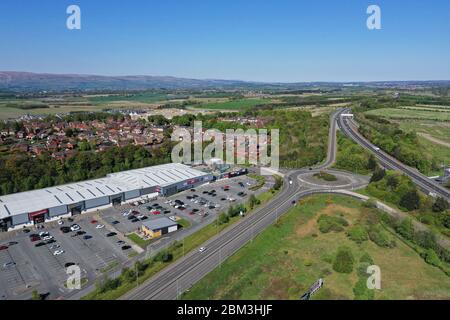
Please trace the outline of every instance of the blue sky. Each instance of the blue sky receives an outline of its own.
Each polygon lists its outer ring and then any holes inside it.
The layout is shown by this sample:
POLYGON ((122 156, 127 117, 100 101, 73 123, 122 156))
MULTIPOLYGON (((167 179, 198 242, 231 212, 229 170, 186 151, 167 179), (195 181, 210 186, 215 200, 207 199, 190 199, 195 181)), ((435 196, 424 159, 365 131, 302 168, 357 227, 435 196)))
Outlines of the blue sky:
POLYGON ((198 78, 234 79, 264 81, 345 81, 450 79, 450 0, 417 1, 413 0, 368 1, 360 0, 183 0, 130 0, 126 1, 114 0, 0 0, 0 70, 60 73, 76 73, 114 75, 148 74, 198 78), (369 4, 378 4, 382 11, 382 30, 371 31, 366 28, 366 10, 369 4), (71 4, 79 5, 82 13, 82 29, 74 31, 66 29, 66 7, 71 4))

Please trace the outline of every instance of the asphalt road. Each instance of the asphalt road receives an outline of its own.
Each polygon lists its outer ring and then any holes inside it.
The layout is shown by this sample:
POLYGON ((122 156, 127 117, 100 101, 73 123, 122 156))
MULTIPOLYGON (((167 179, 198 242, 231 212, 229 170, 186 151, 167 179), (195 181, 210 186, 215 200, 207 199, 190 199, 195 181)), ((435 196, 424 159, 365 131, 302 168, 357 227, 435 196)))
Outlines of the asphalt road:
POLYGON ((377 147, 372 144, 354 129, 350 124, 348 119, 339 115, 350 112, 348 109, 343 109, 336 113, 338 125, 342 132, 363 147, 373 153, 383 166, 389 169, 401 171, 412 179, 415 184, 423 191, 428 194, 430 193, 434 193, 450 201, 450 192, 437 183, 431 180, 416 170, 402 163, 381 150, 377 150, 377 147))
MULTIPOLYGON (((120 299, 131 300, 154 300, 177 299, 181 293, 187 290, 194 284, 217 267, 226 259, 274 222, 284 213, 288 211, 299 199, 317 193, 326 193, 329 188, 325 187, 317 189, 304 189, 299 178, 304 174, 326 169, 334 163, 336 152, 336 120, 339 112, 331 114, 330 123, 330 135, 327 159, 324 163, 314 168, 294 171, 285 175, 283 187, 279 194, 267 204, 233 225, 229 227, 202 245, 207 249, 203 252, 193 251, 175 262, 132 291, 125 295, 120 299)), ((359 185, 355 184, 355 187, 361 187, 364 181, 359 185)), ((341 173, 350 176, 348 173, 341 173)))

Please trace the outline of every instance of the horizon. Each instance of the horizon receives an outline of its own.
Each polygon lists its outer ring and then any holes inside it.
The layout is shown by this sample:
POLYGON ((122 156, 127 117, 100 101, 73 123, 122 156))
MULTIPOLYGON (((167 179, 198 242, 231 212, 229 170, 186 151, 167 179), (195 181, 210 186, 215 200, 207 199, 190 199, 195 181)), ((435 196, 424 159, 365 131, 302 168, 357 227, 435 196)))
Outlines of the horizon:
POLYGON ((450 2, 438 0, 429 5, 420 1, 398 1, 394 3, 384 0, 373 2, 364 0, 339 3, 329 0, 323 0, 313 3, 292 0, 259 2, 253 1, 242 3, 235 1, 208 3, 169 1, 165 2, 136 0, 126 5, 117 1, 107 1, 66 0, 62 1, 48 0, 22 5, 10 0, 0 2, 0 34, 6 45, 0 51, 0 70, 24 70, 35 73, 102 75, 106 76, 145 75, 195 79, 212 79, 272 83, 427 81, 438 81, 432 79, 450 79, 450 43, 444 41, 450 32, 447 14, 450 10, 450 2), (81 10, 81 30, 69 30, 66 26, 68 5, 77 4, 81 10), (365 24, 369 16, 366 11, 370 4, 380 5, 381 13, 381 30, 369 30, 365 24))
POLYGON ((5 73, 28 74, 55 76, 76 76, 97 77, 114 78, 137 77, 170 78, 203 81, 218 81, 237 82, 267 84, 294 84, 327 83, 335 84, 368 83, 390 83, 413 82, 423 83, 430 82, 449 82, 450 79, 429 79, 419 80, 415 79, 407 80, 383 80, 349 81, 298 81, 286 82, 272 81, 274 82, 266 81, 247 80, 237 79, 206 78, 180 77, 169 75, 132 74, 114 75, 79 73, 61 73, 39 72, 27 71, 5 70, 0 70, 0 74, 5 73))

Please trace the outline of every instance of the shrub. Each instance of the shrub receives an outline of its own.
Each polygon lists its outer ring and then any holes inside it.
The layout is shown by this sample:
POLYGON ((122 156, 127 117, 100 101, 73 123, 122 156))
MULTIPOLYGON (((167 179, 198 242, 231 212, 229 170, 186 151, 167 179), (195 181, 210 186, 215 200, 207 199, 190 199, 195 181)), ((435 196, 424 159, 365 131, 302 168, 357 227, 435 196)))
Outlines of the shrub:
POLYGON ((371 265, 375 264, 374 263, 373 259, 372 258, 369 254, 365 252, 362 256, 361 256, 359 261, 362 263, 367 263, 371 265))
POLYGON ((364 202, 363 203, 363 207, 370 208, 377 208, 376 202, 372 199, 370 199, 364 202))
POLYGON ((319 171, 321 172, 314 174, 314 178, 315 177, 319 179, 323 179, 322 180, 331 182, 333 181, 337 181, 337 177, 336 176, 323 171, 319 171))
POLYGON ((376 244, 381 247, 388 248, 392 248, 396 246, 395 240, 391 240, 387 233, 383 230, 381 229, 380 225, 374 225, 368 230, 369 239, 376 244))
POLYGON ((156 262, 160 261, 161 262, 169 262, 173 260, 173 254, 169 252, 160 252, 155 256, 153 260, 156 262))
POLYGON ((427 249, 422 255, 424 259, 428 264, 438 267, 441 265, 441 262, 438 256, 434 250, 432 249, 427 249))
POLYGON ((111 279, 107 278, 102 282, 98 283, 97 286, 99 292, 102 293, 113 290, 117 288, 121 285, 121 281, 119 278, 111 279))
POLYGON ((418 193, 417 190, 411 190, 402 196, 399 203, 400 206, 410 211, 414 210, 419 209, 420 205, 420 198, 418 193))
POLYGON ((432 207, 433 212, 442 212, 448 209, 449 204, 448 204, 447 200, 441 197, 438 197, 432 207))
POLYGON ((367 288, 367 282, 366 278, 362 277, 361 277, 354 286, 353 291, 356 300, 373 300, 374 298, 374 290, 371 290, 367 288))
POLYGON ((343 226, 348 226, 348 222, 344 219, 340 217, 336 217, 327 215, 321 215, 318 219, 319 226, 319 230, 323 233, 327 233, 331 231, 338 232, 342 231, 344 230, 343 226))
POLYGON ((367 232, 364 227, 363 227, 359 225, 356 225, 352 227, 347 231, 347 236, 348 236, 350 240, 354 241, 359 244, 363 242, 368 240, 368 237, 367 232))
POLYGON ((382 180, 385 176, 386 175, 386 171, 383 169, 379 167, 377 167, 374 172, 370 180, 370 183, 375 182, 382 180))
POLYGON ((353 270, 354 257, 349 247, 340 247, 337 253, 333 263, 333 268, 336 272, 343 273, 351 273, 353 270))
POLYGON ((359 264, 357 268, 357 273, 359 277, 368 277, 367 270, 367 269, 371 264, 367 262, 363 262, 359 264))
POLYGON ((435 234, 429 231, 418 231, 415 235, 413 241, 417 244, 423 248, 428 249, 435 249, 439 246, 437 246, 436 238, 435 234))
POLYGON ((229 216, 227 214, 223 213, 222 212, 219 216, 218 221, 219 224, 225 224, 229 222, 229 216))
POLYGON ((404 218, 406 219, 402 219, 395 228, 395 231, 403 237, 408 240, 412 240, 414 237, 414 230, 413 223, 411 218, 404 218))

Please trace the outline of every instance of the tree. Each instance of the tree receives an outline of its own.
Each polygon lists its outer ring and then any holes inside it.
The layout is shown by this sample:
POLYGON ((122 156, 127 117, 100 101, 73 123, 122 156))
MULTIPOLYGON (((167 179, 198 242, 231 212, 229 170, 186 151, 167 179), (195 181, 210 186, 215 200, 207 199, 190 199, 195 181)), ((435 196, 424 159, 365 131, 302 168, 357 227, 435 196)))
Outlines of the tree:
POLYGON ((414 237, 414 229, 413 225, 412 220, 411 218, 405 218, 397 225, 395 229, 397 233, 398 233, 403 237, 408 240, 412 240, 414 237))
POLYGON ((378 166, 376 158, 371 154, 368 159, 367 165, 367 169, 371 170, 371 171, 375 170, 378 166))
POLYGON ((229 222, 229 216, 227 214, 223 213, 222 212, 219 216, 218 220, 219 224, 225 224, 229 222))
POLYGON ((65 135, 68 137, 73 137, 74 135, 74 133, 73 129, 69 128, 65 130, 65 135))
POLYGON ((448 204, 447 200, 441 197, 438 197, 432 207, 432 211, 435 212, 442 212, 448 209, 449 204, 448 204))
POLYGON ((418 193, 417 190, 410 190, 401 197, 399 205, 409 211, 415 210, 419 208, 420 206, 420 198, 418 193))
POLYGON ((257 197, 253 194, 252 194, 249 199, 249 206, 251 210, 257 205, 260 204, 260 200, 256 198, 257 197))
POLYGON ((385 176, 386 175, 386 171, 383 169, 379 167, 377 167, 374 172, 370 180, 370 183, 375 182, 382 180, 385 176))
POLYGON ((350 248, 346 247, 340 247, 337 253, 333 263, 333 268, 336 272, 343 273, 351 273, 353 270, 354 258, 350 248))

